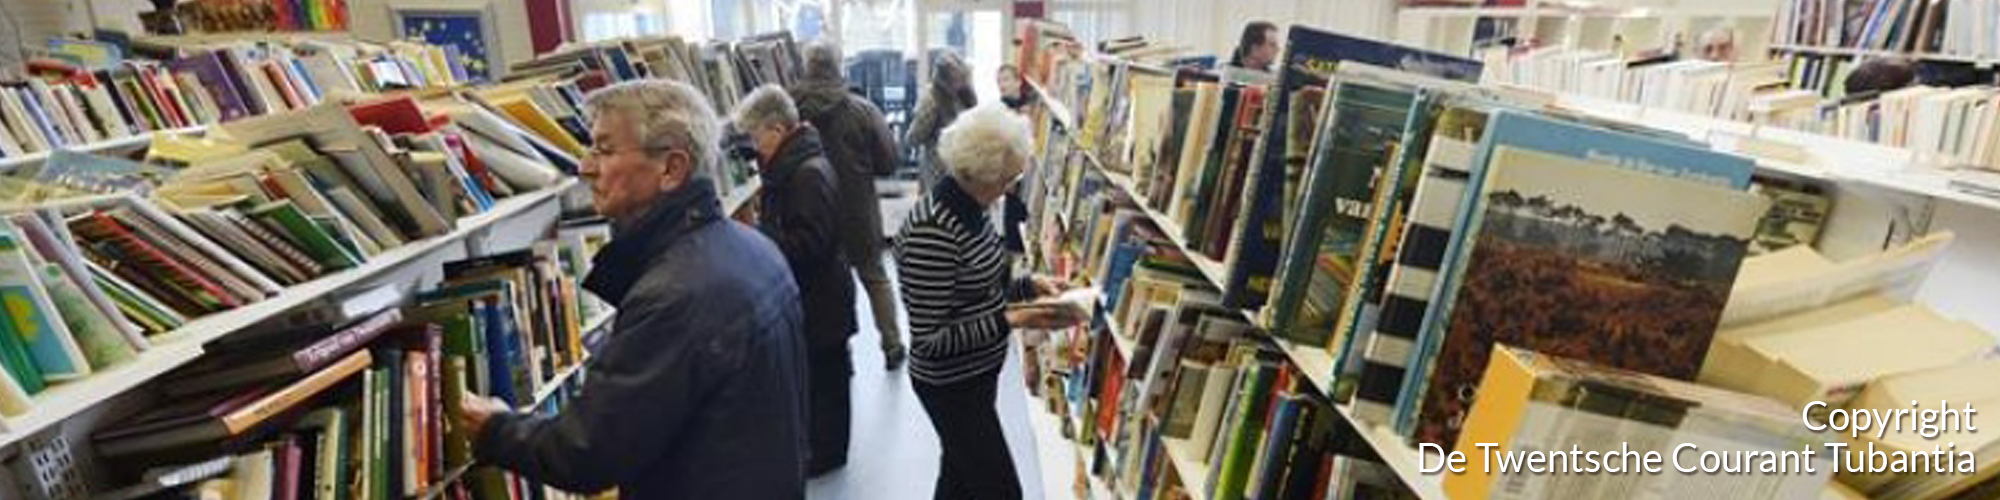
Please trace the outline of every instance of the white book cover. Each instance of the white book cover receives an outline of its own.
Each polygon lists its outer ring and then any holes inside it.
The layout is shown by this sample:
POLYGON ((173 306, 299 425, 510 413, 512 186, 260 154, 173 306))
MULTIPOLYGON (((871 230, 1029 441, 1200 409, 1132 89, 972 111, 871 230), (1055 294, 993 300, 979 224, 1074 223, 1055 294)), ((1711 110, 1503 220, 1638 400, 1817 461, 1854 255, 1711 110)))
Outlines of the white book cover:
POLYGON ((103 85, 84 87, 82 92, 88 102, 92 112, 104 126, 110 136, 119 138, 132 136, 135 132, 124 120, 111 96, 109 88, 103 85))
POLYGON ((151 349, 151 344, 139 327, 125 318, 117 306, 91 278, 93 275, 74 246, 74 240, 66 225, 62 224, 60 213, 53 209, 47 209, 39 212, 16 214, 11 220, 43 258, 64 268, 65 272, 76 279, 81 289, 96 308, 114 323, 129 344, 139 351, 151 349))
POLYGON ((20 93, 13 89, 0 87, 0 113, 4 113, 9 128, 29 153, 48 151, 52 148, 49 139, 30 115, 20 93))

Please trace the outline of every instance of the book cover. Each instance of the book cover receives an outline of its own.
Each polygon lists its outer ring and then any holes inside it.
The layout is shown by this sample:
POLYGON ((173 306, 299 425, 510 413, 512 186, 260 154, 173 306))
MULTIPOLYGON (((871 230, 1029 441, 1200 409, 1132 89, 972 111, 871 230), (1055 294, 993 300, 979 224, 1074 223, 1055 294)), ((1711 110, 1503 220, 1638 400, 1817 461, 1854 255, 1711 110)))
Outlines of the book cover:
POLYGON ((1200 247, 1200 252, 1218 261, 1225 259, 1233 227, 1240 223, 1237 217, 1245 182, 1251 171, 1256 138, 1260 132, 1259 118, 1268 101, 1263 87, 1247 87, 1244 92, 1239 115, 1241 119, 1232 133, 1219 185, 1211 196, 1207 218, 1201 231, 1201 238, 1190 242, 1200 247))
MULTIPOLYGON (((1477 217, 1484 212, 1484 189, 1491 152, 1500 145, 1528 149, 1614 165, 1626 169, 1739 190, 1746 188, 1755 165, 1747 158, 1709 150, 1704 146, 1672 138, 1636 134, 1569 122, 1530 113, 1502 110, 1496 111, 1488 125, 1487 133, 1473 159, 1457 211, 1452 217, 1454 232, 1438 270, 1435 299, 1426 310, 1417 343, 1410 352, 1410 373, 1424 374, 1434 371, 1430 364, 1446 335, 1443 331, 1451 324, 1453 303, 1458 294, 1459 282, 1479 230, 1477 217)), ((1429 380, 1422 377, 1405 377, 1395 418, 1398 430, 1406 432, 1412 428, 1420 396, 1429 380)))
POLYGON ((174 60, 168 63, 168 67, 174 72, 192 74, 213 100, 220 113, 220 122, 228 122, 254 115, 253 107, 245 99, 235 72, 231 71, 220 52, 208 51, 174 60))
POLYGON ((1503 344, 1688 381, 1697 374, 1751 236, 1767 203, 1760 197, 1734 188, 1666 177, 1600 162, 1502 145, 1492 151, 1475 246, 1465 266, 1450 325, 1436 359, 1416 436, 1419 442, 1456 444, 1458 425, 1463 422, 1494 345, 1503 344))
POLYGON ((1448 245, 1475 151, 1486 129, 1489 113, 1480 107, 1452 105, 1441 111, 1427 148, 1422 169, 1404 226, 1397 228, 1396 259, 1385 282, 1384 293, 1372 334, 1365 343, 1355 343, 1351 349, 1361 349, 1362 360, 1351 403, 1355 418, 1375 424, 1388 423, 1397 404, 1412 349, 1435 290, 1435 277, 1448 245))
POLYGON ((1172 214, 1180 227, 1182 240, 1196 245, 1208 215, 1209 204, 1218 189, 1217 185, 1230 155, 1231 146, 1240 143, 1231 140, 1245 119, 1240 109, 1244 87, 1234 85, 1223 87, 1218 98, 1219 102, 1218 113, 1211 127, 1200 132, 1212 138, 1205 143, 1209 146, 1199 154, 1199 159, 1194 168, 1181 174, 1190 178, 1187 188, 1179 194, 1183 199, 1180 210, 1172 214))
POLYGON ((325 103, 297 112, 262 116, 222 125, 228 133, 247 142, 262 143, 302 136, 328 154, 358 187, 358 192, 374 203, 388 221, 406 235, 413 237, 430 236, 449 232, 454 224, 434 209, 416 188, 409 175, 401 170, 374 136, 360 125, 341 107, 333 103, 325 103))
POLYGON ((1400 146, 1415 98, 1415 87, 1368 81, 1335 81, 1307 173, 1296 234, 1286 243, 1282 260, 1288 265, 1277 274, 1296 284, 1282 288, 1269 304, 1269 328, 1278 335, 1306 345, 1327 346, 1341 307, 1370 262, 1360 253, 1373 215, 1378 179, 1399 176, 1402 172, 1389 162, 1400 146))
POLYGON ((1484 66, 1478 61, 1410 47, 1332 33, 1301 26, 1288 27, 1278 86, 1273 89, 1275 101, 1260 123, 1265 124, 1255 152, 1251 176, 1244 194, 1244 209, 1238 217, 1246 222, 1232 238, 1228 269, 1228 281, 1224 287, 1225 305, 1252 310, 1266 303, 1287 228, 1278 226, 1284 183, 1284 157, 1287 150, 1288 128, 1286 122, 1293 92, 1314 85, 1323 85, 1339 62, 1349 61, 1457 81, 1476 81, 1484 66))
POLYGON ((321 266, 330 270, 340 270, 358 266, 362 259, 351 253, 328 233, 326 229, 315 223, 290 200, 278 200, 252 208, 244 214, 263 226, 266 230, 280 235, 310 256, 321 266))
POLYGON ((41 259, 59 267, 77 289, 98 312, 97 316, 105 319, 133 350, 142 351, 150 348, 151 344, 137 327, 124 319, 119 310, 96 283, 74 246, 76 241, 68 234, 67 227, 61 224, 50 224, 43 218, 60 221, 60 216, 54 209, 46 209, 40 212, 19 213, 8 218, 20 235, 41 259))

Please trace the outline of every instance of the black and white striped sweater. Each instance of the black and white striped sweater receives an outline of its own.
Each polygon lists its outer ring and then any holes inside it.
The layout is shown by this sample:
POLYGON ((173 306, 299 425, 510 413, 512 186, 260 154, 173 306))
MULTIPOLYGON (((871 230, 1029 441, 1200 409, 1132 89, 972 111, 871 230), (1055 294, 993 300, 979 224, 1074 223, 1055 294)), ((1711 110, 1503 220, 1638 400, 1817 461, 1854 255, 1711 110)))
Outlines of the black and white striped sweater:
POLYGON ((985 209, 951 179, 945 178, 915 206, 895 240, 895 253, 901 290, 909 322, 910 372, 917 381, 935 385, 955 383, 1001 368, 1005 359, 1010 327, 1003 316, 1006 302, 1023 288, 1011 277, 1001 240, 986 217, 985 209))

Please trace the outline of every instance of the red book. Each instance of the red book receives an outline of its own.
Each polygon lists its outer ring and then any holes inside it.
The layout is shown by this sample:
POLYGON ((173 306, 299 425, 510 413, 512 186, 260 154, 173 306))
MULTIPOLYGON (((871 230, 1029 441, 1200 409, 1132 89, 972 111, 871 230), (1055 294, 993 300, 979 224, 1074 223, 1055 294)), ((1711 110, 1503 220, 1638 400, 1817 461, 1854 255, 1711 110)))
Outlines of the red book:
POLYGON ((500 192, 498 182, 488 167, 465 143, 463 137, 456 134, 446 134, 444 138, 447 144, 461 159, 463 165, 469 174, 489 193, 497 196, 500 192))
POLYGON ((299 13, 294 10, 292 2, 288 0, 277 0, 268 2, 273 12, 273 17, 278 31, 296 31, 301 30, 298 23, 299 13))
POLYGON ((373 101, 349 106, 348 111, 359 124, 376 126, 391 134, 420 134, 433 131, 433 127, 411 97, 406 95, 398 97, 373 101))
POLYGON ((277 463, 274 498, 278 500, 298 500, 297 496, 301 479, 302 464, 305 459, 302 449, 298 445, 295 438, 287 435, 280 443, 274 454, 277 463))
POLYGON ((266 61, 259 68, 267 76, 291 109, 302 109, 309 106, 300 95, 289 76, 276 62, 266 61))
POLYGON ((139 83, 143 90, 153 102, 165 125, 169 128, 185 127, 188 122, 182 109, 163 89, 156 74, 155 68, 148 66, 139 66, 135 72, 139 83))

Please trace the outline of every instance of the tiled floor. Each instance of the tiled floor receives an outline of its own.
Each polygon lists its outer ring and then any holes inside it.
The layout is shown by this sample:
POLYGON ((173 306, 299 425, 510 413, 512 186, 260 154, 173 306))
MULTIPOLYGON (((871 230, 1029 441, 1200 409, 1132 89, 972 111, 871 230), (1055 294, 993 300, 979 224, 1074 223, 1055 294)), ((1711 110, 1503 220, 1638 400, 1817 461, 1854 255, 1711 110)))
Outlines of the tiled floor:
MULTIPOLYGON (((851 340, 856 372, 852 380, 852 439, 847 467, 809 483, 809 498, 816 500, 930 500, 938 466, 938 444, 927 417, 912 390, 906 370, 885 371, 872 315, 864 293, 856 307, 862 331, 851 340)), ((997 405, 1027 500, 1073 498, 1067 487, 1074 450, 1055 433, 1054 421, 1029 398, 1021 381, 1019 353, 1015 348, 1004 366, 997 405)), ((884 200, 885 231, 894 232, 915 199, 914 195, 884 200)), ((892 187, 907 190, 908 183, 892 187)))

